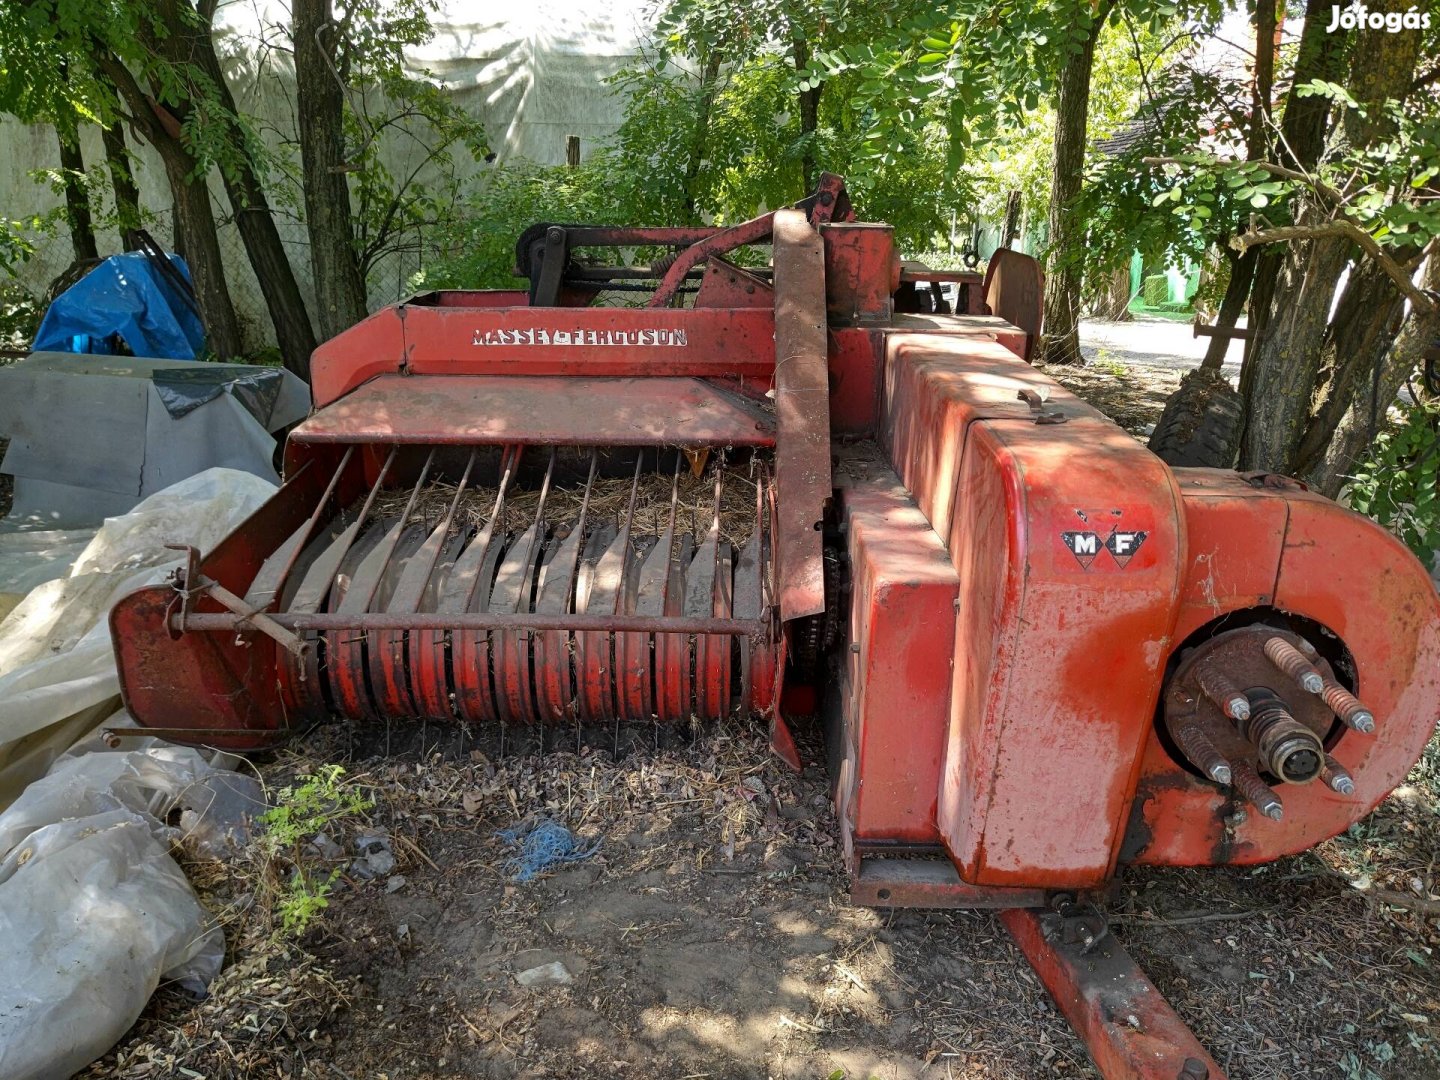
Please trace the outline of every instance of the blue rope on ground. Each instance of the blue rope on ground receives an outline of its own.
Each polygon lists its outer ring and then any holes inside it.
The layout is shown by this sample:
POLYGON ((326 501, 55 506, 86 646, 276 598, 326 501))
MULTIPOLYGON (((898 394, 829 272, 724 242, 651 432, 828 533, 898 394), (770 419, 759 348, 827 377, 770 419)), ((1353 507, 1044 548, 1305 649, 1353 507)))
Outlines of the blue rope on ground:
POLYGON ((551 820, 543 818, 530 824, 522 823, 511 829, 498 831, 495 835, 503 842, 518 851, 506 864, 516 882, 527 882, 558 865, 586 860, 596 854, 600 846, 599 839, 587 847, 567 828, 551 820))

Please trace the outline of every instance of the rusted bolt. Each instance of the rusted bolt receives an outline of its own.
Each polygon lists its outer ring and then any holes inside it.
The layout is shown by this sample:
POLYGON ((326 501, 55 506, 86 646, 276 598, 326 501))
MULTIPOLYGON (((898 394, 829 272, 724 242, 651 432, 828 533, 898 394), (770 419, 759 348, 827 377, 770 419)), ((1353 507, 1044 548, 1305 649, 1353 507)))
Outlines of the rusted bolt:
POLYGON ((1334 791, 1345 796, 1353 795, 1355 790, 1353 778, 1346 768, 1333 757, 1327 754, 1324 759, 1324 766, 1321 773, 1322 780, 1334 791))
POLYGON ((1375 730, 1374 716, 1361 702, 1336 682, 1327 678, 1321 695, 1326 704, 1346 726, 1362 733, 1369 734, 1375 730))
POLYGON ((1263 648, 1266 656, 1278 669, 1308 692, 1314 694, 1321 694, 1324 689, 1324 681, 1319 671, 1315 669, 1303 654, 1286 640, 1279 637, 1271 637, 1265 641, 1263 648))
POLYGON ((1203 693, 1227 716, 1236 721, 1243 721, 1249 718, 1250 706, 1246 697, 1223 673, 1201 666, 1197 669, 1197 680, 1203 693))
POLYGON ((1282 803, 1274 791, 1265 783, 1251 764, 1247 762, 1236 762, 1233 768, 1235 788, 1242 796, 1268 818, 1277 821, 1282 820, 1284 811, 1282 803))
POLYGON ((1206 734, 1194 724, 1183 724, 1175 732, 1176 741, 1186 758, 1198 769, 1216 783, 1224 785, 1230 784, 1232 777, 1231 767, 1206 734))
POLYGON ((1207 1065, 1195 1058, 1190 1057, 1185 1060, 1177 1076, 1177 1080, 1208 1080, 1210 1073, 1207 1065))

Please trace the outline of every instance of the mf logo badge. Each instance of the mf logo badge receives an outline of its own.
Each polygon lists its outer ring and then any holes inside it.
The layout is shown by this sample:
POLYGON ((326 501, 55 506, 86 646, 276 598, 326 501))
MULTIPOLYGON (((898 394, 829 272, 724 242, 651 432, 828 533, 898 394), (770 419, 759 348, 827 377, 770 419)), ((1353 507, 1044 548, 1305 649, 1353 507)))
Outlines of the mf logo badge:
POLYGON ((1144 542, 1147 536, 1146 531, 1124 531, 1117 528, 1112 529, 1105 541, 1105 547, 1121 569, 1125 568, 1144 542))
MULTIPOLYGON (((1146 531, 1124 529, 1119 522, 1111 522, 1108 531, 1100 531, 1093 526, 1106 524, 1095 519, 1102 515, 1095 512, 1077 511, 1077 516, 1091 529, 1061 532, 1060 539, 1084 570, 1088 571, 1103 551, 1119 569, 1124 569, 1142 547, 1148 535, 1146 531)), ((1103 516, 1119 518, 1121 511, 1110 511, 1103 516)))
POLYGON ((1068 531, 1061 534, 1062 541, 1075 557, 1083 569, 1088 570, 1099 553, 1101 546, 1101 539, 1098 533, 1086 531, 1068 531))

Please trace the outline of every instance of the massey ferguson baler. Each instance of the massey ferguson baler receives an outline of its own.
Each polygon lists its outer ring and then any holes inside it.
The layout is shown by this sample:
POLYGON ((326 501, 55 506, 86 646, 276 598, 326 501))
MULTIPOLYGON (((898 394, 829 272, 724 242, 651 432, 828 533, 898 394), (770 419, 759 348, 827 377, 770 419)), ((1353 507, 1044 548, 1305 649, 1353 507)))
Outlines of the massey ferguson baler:
POLYGON ((1125 432, 1024 362, 1038 329, 1039 271, 1024 256, 998 252, 985 282, 959 274, 955 315, 932 274, 900 266, 888 226, 855 223, 841 182, 829 176, 806 202, 727 229, 630 229, 545 225, 527 231, 516 251, 529 291, 431 293, 385 309, 319 348, 313 359, 314 413, 289 436, 284 487, 242 527, 166 586, 140 590, 114 608, 112 623, 127 706, 140 724, 182 742, 258 750, 314 719, 424 718, 474 724, 597 726, 694 723, 741 713, 768 721, 776 750, 798 765, 784 714, 820 705, 854 900, 871 906, 995 907, 1108 1077, 1218 1080, 1222 1072, 1121 949, 1088 901, 1125 865, 1249 865, 1307 849, 1364 817, 1405 775, 1434 729, 1440 666, 1440 599, 1418 561, 1385 531, 1281 476, 1169 468, 1125 432), (664 253, 646 266, 600 267, 581 253, 610 249, 664 253), (771 264, 748 267, 726 255, 766 244, 771 264), (597 306, 628 291, 644 306, 597 306))

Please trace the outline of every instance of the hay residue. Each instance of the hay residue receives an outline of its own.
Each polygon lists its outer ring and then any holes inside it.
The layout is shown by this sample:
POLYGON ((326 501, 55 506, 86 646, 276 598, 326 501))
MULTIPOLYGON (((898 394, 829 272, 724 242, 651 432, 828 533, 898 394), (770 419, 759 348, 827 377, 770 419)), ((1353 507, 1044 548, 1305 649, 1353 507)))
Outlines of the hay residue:
MULTIPOLYGON (((586 512, 587 529, 608 523, 623 525, 634 487, 635 501, 632 538, 661 536, 670 523, 673 496, 676 533, 706 533, 716 516, 716 476, 720 479, 719 516, 721 536, 741 547, 754 533, 761 509, 757 496, 762 482, 768 496, 768 483, 748 467, 713 466, 697 477, 688 467, 676 476, 649 471, 633 476, 598 478, 592 487, 586 512)), ((542 519, 549 528, 572 528, 578 523, 585 497, 584 483, 569 486, 553 486, 546 497, 542 519)), ((455 508, 452 527, 480 529, 492 517, 498 490, 492 486, 465 487, 455 508)), ((407 521, 434 525, 444 519, 456 497, 457 485, 441 481, 426 484, 416 496, 407 521)), ((526 529, 535 519, 540 503, 540 487, 520 489, 512 485, 504 500, 501 515, 505 530, 526 529)), ((372 517, 397 518, 403 515, 411 497, 411 489, 387 489, 379 494, 371 511, 372 517)))

